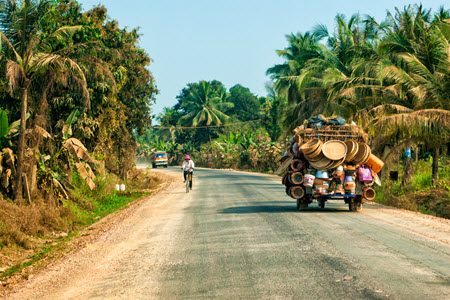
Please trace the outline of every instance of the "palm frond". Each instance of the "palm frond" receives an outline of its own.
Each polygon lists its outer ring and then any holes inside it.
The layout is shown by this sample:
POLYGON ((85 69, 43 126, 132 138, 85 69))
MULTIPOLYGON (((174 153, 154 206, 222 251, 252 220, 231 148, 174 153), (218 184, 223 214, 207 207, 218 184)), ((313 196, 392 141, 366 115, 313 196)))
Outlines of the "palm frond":
POLYGON ((377 128, 377 133, 378 139, 395 138, 396 140, 411 138, 423 139, 427 141, 433 140, 443 142, 447 142, 450 136, 450 111, 437 109, 423 109, 425 110, 414 111, 410 113, 403 113, 379 118, 377 122, 374 123, 374 128, 377 128))
POLYGON ((10 91, 11 95, 15 89, 18 87, 20 82, 23 77, 23 73, 21 68, 20 65, 15 62, 11 60, 8 60, 6 66, 6 77, 8 81, 10 91))
POLYGON ((16 49, 4 33, 0 31, 0 52, 1 50, 1 46, 3 42, 5 42, 8 48, 13 52, 18 63, 22 64, 22 58, 19 54, 16 49))
POLYGON ((58 73, 70 73, 71 77, 74 77, 82 89, 82 93, 84 100, 85 109, 88 111, 90 110, 90 101, 89 92, 87 88, 87 82, 84 73, 79 65, 75 61, 71 59, 57 54, 51 53, 36 53, 31 59, 29 63, 29 68, 28 72, 31 74, 31 78, 37 75, 41 75, 50 71, 58 73))

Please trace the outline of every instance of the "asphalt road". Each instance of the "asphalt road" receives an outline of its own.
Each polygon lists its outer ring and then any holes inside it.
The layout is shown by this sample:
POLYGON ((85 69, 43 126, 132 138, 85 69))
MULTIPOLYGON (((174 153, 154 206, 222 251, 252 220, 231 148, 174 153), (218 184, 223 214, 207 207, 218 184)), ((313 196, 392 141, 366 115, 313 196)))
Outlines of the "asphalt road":
POLYGON ((169 189, 144 202, 125 218, 106 231, 99 239, 21 286, 7 298, 80 299, 92 298, 143 299, 155 298, 172 299, 181 298, 278 299, 450 299, 450 223, 446 220, 374 205, 366 205, 362 213, 351 213, 343 202, 330 203, 323 211, 313 203, 308 211, 296 212, 296 202, 284 195, 284 187, 272 176, 216 170, 197 170, 194 177, 194 190, 188 194, 183 191, 184 187, 180 176, 169 189))

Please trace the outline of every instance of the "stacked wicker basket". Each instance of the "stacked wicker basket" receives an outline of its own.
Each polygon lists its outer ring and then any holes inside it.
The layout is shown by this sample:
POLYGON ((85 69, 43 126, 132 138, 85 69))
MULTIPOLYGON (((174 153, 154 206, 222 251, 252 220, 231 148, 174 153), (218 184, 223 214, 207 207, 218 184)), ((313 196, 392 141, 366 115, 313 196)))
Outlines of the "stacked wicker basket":
MULTIPOLYGON (((284 160, 284 174, 282 182, 286 187, 286 193, 294 199, 301 199, 307 194, 316 193, 319 187, 323 188, 324 181, 333 181, 344 185, 344 177, 347 178, 353 177, 358 184, 362 187, 361 192, 367 199, 373 198, 376 194, 370 187, 374 182, 379 183, 379 179, 377 175, 381 170, 384 164, 379 158, 372 154, 370 146, 367 143, 367 136, 362 129, 355 125, 346 124, 341 126, 334 125, 317 128, 307 128, 307 126, 301 126, 297 128, 289 146, 287 150, 287 156, 284 160), (358 178, 358 172, 360 168, 368 168, 373 176, 373 180, 365 180, 358 178), (321 178, 314 176, 320 172, 321 178), (315 178, 314 183, 310 182, 311 178, 315 178)), ((355 190, 349 190, 344 193, 355 193, 355 190)), ((329 190, 330 194, 336 191, 329 190)))

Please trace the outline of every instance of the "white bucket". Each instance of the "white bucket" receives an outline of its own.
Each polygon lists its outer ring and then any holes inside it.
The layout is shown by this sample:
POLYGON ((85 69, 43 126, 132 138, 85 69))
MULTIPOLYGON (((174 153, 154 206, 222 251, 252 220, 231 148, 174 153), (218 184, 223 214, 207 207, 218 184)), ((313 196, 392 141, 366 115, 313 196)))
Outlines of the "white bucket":
POLYGON ((304 177, 303 185, 306 187, 312 187, 314 183, 315 177, 315 176, 310 174, 306 174, 304 177))

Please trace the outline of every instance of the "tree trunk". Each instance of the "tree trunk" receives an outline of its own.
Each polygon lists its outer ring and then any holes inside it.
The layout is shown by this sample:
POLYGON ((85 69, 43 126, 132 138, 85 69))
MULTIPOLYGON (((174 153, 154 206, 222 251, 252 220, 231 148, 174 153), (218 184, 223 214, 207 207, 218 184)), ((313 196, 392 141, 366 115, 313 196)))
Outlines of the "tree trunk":
POLYGON ((420 147, 418 144, 417 146, 414 152, 415 152, 415 162, 417 163, 419 159, 419 151, 420 147))
POLYGON ((438 168, 439 166, 438 162, 439 158, 439 150, 440 146, 438 145, 434 145, 433 152, 432 171, 432 184, 433 186, 437 185, 439 179, 438 168))
POLYGON ((15 177, 16 175, 16 187, 14 193, 14 198, 19 201, 23 199, 23 182, 22 178, 24 157, 25 150, 26 144, 25 146, 26 124, 26 119, 28 99, 28 92, 29 82, 30 81, 26 80, 21 90, 22 95, 21 112, 20 129, 18 145, 17 162, 17 167, 15 177))
MULTIPOLYGON (((31 167, 31 172, 27 172, 27 177, 29 185, 29 190, 32 198, 36 197, 38 191, 37 182, 37 170, 38 172, 37 163, 38 165, 37 159, 40 153, 40 148, 43 138, 44 137, 34 134, 28 142, 32 148, 34 154, 30 163, 31 167)), ((38 107, 34 120, 34 125, 33 127, 37 126, 41 127, 46 130, 48 129, 49 120, 48 119, 48 103, 47 99, 48 93, 52 85, 52 80, 50 80, 43 90, 42 95, 37 107, 38 107)))
POLYGON ((412 158, 406 158, 405 163, 404 170, 402 178, 402 182, 401 185, 403 188, 408 186, 410 184, 414 171, 413 162, 412 158))

